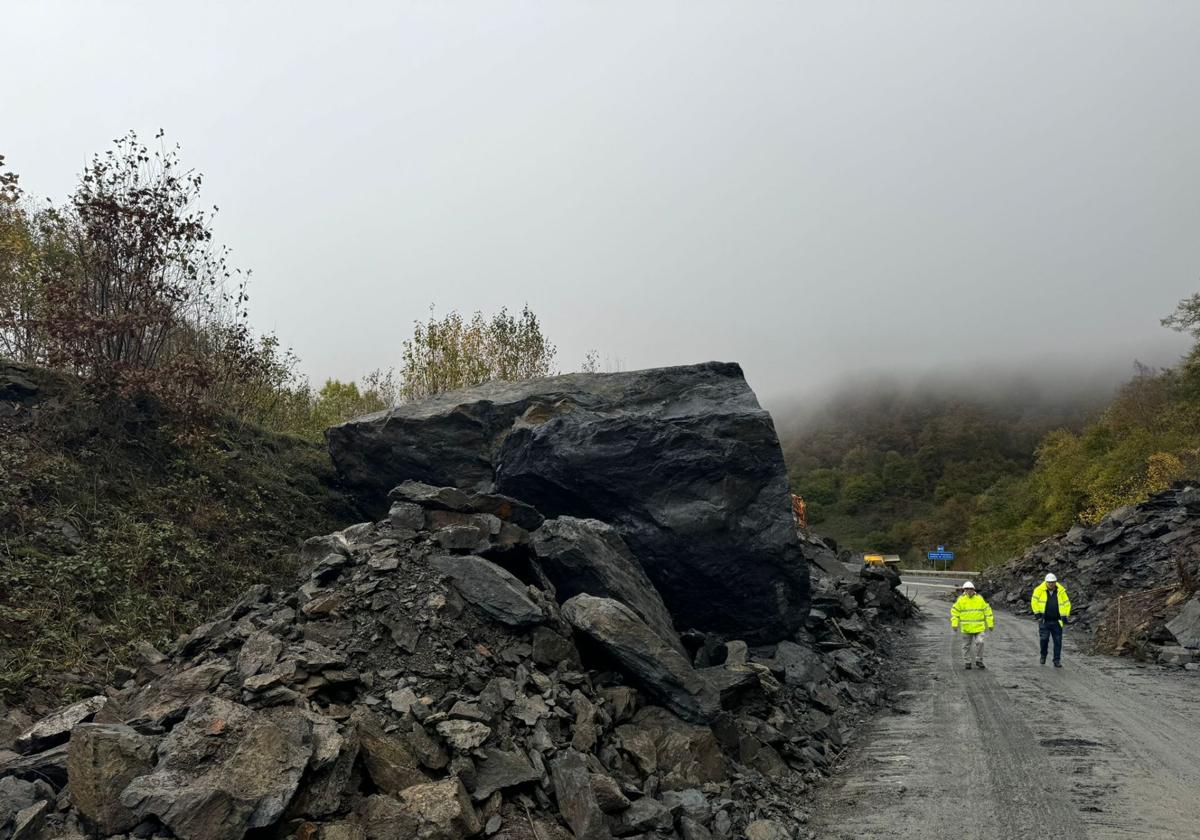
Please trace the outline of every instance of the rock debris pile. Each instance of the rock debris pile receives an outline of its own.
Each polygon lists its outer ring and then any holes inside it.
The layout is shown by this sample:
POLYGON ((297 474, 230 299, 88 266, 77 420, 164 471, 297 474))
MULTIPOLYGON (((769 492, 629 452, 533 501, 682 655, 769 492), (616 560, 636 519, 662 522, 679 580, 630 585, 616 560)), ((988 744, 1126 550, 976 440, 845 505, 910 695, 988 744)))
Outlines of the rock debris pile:
MULTIPOLYGON (((834 764, 860 716, 888 699, 878 679, 890 622, 909 613, 895 576, 882 571, 849 578, 818 539, 781 536, 800 564, 763 608, 773 619, 751 623, 756 640, 689 624, 666 602, 625 535, 631 527, 543 509, 493 488, 433 485, 408 477, 392 488, 386 517, 303 543, 301 585, 289 593, 258 586, 163 654, 144 644, 138 667, 125 683, 22 727, 0 727, 0 840, 103 837, 221 840, 246 837, 309 840, 443 840, 472 837, 518 840, 648 838, 808 838, 802 794, 834 764), (765 628, 787 623, 789 591, 807 593, 812 566, 812 607, 785 634, 764 641, 765 628)), ((756 573, 740 573, 729 557, 728 589, 760 582, 756 573)), ((664 453, 680 442, 665 419, 659 435, 664 453)), ((753 493, 730 482, 739 504, 766 504, 753 493)), ((660 524, 672 532, 688 532, 676 518, 660 524)), ((777 499, 780 516, 791 516, 785 492, 777 499)), ((660 493, 678 477, 666 473, 660 493)))
POLYGON ((978 579, 993 602, 1019 614, 1030 612, 1029 600, 1033 588, 1050 571, 1066 584, 1073 604, 1071 624, 1093 635, 1100 649, 1112 652, 1130 652, 1171 665, 1200 669, 1200 599, 1194 594, 1200 579, 1200 489, 1182 485, 1151 497, 1145 502, 1112 511, 1093 527, 1077 525, 1065 534, 1042 541, 1016 560, 986 572, 978 579))

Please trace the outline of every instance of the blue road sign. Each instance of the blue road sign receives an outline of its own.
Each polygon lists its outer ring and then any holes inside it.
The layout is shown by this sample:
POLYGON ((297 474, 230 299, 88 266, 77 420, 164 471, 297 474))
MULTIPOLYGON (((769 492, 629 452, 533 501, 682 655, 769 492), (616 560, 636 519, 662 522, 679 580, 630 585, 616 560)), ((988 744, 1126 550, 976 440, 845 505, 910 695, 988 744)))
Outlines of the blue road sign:
POLYGON ((945 551, 943 547, 939 546, 937 551, 932 551, 927 553, 928 559, 932 561, 952 561, 956 558, 954 552, 950 551, 945 551))

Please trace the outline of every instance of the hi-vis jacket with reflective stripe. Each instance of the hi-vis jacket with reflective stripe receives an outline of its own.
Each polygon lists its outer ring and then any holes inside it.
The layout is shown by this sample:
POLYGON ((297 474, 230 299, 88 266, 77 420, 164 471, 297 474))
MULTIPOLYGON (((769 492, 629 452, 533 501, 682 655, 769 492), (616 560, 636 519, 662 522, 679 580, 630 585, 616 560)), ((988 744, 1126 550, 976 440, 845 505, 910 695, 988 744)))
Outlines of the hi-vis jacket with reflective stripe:
POLYGON ((959 597, 951 608, 951 623, 953 628, 961 628, 963 633, 974 635, 994 628, 994 621, 993 610, 983 597, 977 594, 972 595, 964 594, 959 597))
MULTIPOLYGON (((1034 589, 1031 600, 1031 610, 1036 615, 1044 615, 1048 594, 1046 583, 1042 582, 1034 589)), ((1071 604, 1065 588, 1062 584, 1057 583, 1057 595, 1060 617, 1069 617, 1071 610, 1071 604)), ((1060 619, 1059 623, 1061 627, 1063 623, 1060 619)))

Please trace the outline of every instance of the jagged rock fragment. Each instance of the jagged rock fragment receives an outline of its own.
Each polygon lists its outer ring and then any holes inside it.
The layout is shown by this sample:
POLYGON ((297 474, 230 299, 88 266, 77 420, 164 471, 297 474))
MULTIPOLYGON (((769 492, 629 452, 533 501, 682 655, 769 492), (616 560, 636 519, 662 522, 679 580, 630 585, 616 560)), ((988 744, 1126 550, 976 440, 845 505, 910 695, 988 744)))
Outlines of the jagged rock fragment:
POLYGON ((141 818, 121 803, 121 794, 133 779, 151 772, 155 762, 156 739, 138 733, 130 727, 110 724, 85 724, 75 726, 71 734, 68 749, 68 772, 70 800, 81 816, 105 836, 125 832, 137 825, 141 818))
POLYGON ((60 744, 66 743, 73 728, 80 723, 90 720, 107 703, 107 698, 102 695, 97 695, 78 702, 59 710, 39 721, 15 739, 14 748, 18 753, 27 754, 41 752, 60 744))
POLYGON ((545 578, 553 585, 559 601, 565 601, 578 594, 584 593, 619 601, 632 609, 669 644, 683 654, 683 648, 662 598, 615 528, 597 520, 563 516, 546 522, 530 536, 537 564, 545 578))
POLYGON ((694 721, 710 722, 720 710, 719 693, 694 670, 686 658, 667 643, 628 607, 614 600, 583 594, 572 598, 563 605, 563 615, 575 628, 601 645, 649 692, 682 717, 694 721))
POLYGON ((142 818, 156 817, 182 840, 236 840, 252 829, 269 826, 277 822, 295 793, 313 750, 309 723, 296 708, 259 712, 214 696, 204 696, 190 710, 185 718, 159 743, 157 764, 152 773, 134 779, 121 795, 121 803, 142 818))
POLYGON ((518 750, 488 749, 484 758, 477 763, 472 797, 478 801, 485 800, 497 791, 503 790, 539 780, 542 775, 532 765, 524 753, 518 750))
POLYGON ((583 756, 575 750, 568 750, 551 763, 551 776, 558 807, 577 840, 610 840, 612 836, 591 786, 590 774, 583 756))
POLYGON ((479 557, 442 556, 433 558, 430 562, 436 569, 449 577, 465 599, 479 607, 487 614, 506 625, 518 627, 529 626, 541 623, 545 617, 541 608, 530 599, 523 584, 512 574, 492 562, 479 557))

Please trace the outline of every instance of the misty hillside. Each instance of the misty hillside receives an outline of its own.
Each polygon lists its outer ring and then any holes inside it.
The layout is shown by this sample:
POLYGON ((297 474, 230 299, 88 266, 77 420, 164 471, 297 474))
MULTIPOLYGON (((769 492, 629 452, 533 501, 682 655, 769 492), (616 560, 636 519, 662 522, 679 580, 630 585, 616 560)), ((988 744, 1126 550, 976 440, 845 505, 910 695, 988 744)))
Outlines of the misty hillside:
POLYGON ((1085 386, 1011 378, 984 387, 947 378, 907 385, 891 380, 862 381, 828 397, 821 406, 784 432, 784 447, 793 487, 808 502, 810 524, 852 551, 876 550, 900 553, 915 559, 941 543, 962 553, 980 496, 998 484, 1026 475, 1034 465, 1037 445, 1053 429, 1079 430, 1111 395, 1111 388, 1090 379, 1085 386))
POLYGON ((1009 559, 1042 538, 1080 524, 1095 524, 1114 509, 1140 502, 1180 481, 1197 479, 1200 466, 1200 294, 1182 301, 1162 325, 1190 335, 1197 344, 1176 366, 1158 369, 1135 364, 1135 374, 1112 393, 1102 386, 1082 387, 1082 382, 1024 379, 930 382, 910 387, 880 381, 846 388, 804 419, 797 430, 783 436, 793 489, 808 500, 811 524, 852 551, 875 550, 899 553, 914 561, 939 543, 957 552, 960 564, 972 569, 1009 559))

